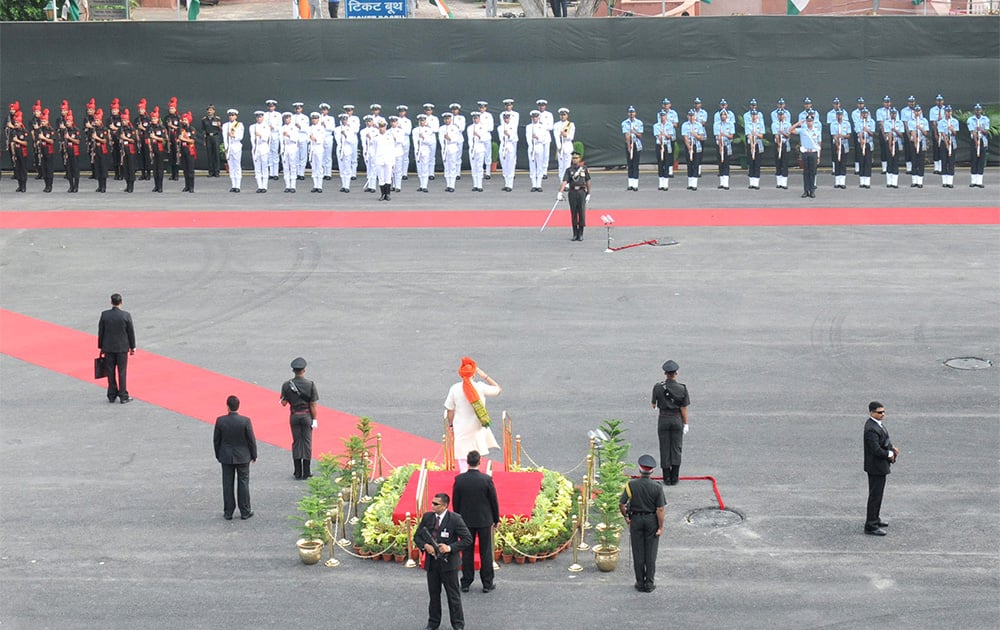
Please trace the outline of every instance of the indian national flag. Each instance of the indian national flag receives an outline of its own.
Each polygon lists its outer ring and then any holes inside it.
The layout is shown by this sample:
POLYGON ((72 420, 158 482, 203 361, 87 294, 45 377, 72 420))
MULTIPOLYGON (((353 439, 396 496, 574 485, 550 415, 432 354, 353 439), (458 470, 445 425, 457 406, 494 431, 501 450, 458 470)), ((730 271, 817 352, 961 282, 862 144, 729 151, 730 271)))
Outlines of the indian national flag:
POLYGON ((807 6, 810 0, 787 0, 787 15, 799 15, 807 6))

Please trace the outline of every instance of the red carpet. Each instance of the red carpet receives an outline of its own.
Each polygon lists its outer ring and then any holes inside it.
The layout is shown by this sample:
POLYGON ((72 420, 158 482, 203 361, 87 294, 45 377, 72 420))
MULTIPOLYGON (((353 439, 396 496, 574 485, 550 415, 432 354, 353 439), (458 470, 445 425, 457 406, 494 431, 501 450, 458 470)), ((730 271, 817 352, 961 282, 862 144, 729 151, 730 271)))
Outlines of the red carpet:
MULTIPOLYGON (((0 212, 0 229, 106 229, 211 228, 435 228, 540 228, 548 212, 544 210, 443 210, 439 211, 396 211, 374 212, 342 211, 323 212, 317 211, 100 211, 0 212)), ((623 209, 610 211, 619 227, 878 225, 927 225, 1000 224, 1000 207, 828 208, 803 208, 623 209)), ((549 225, 553 227, 568 227, 570 214, 564 211, 555 214, 549 225)), ((595 208, 592 213, 604 212, 595 208)))
MULTIPOLYGON (((241 400, 241 412, 251 417, 257 440, 290 450, 291 442, 287 409, 278 405, 277 382, 272 390, 209 371, 162 356, 138 350, 129 360, 128 387, 136 399, 212 424, 225 410, 225 395, 236 394, 241 400)), ((96 382, 93 378, 93 358, 97 356, 96 336, 42 321, 0 308, 0 352, 29 363, 94 384, 92 404, 108 406, 104 401, 105 379, 96 382)), ((383 455, 395 465, 440 457, 441 444, 383 425, 375 425, 374 432, 382 434, 383 455)), ((313 434, 313 456, 325 453, 342 453, 342 438, 355 434, 356 416, 320 406, 319 427, 313 434)))
MULTIPOLYGON (((518 516, 531 516, 537 496, 540 490, 543 476, 541 472, 507 472, 494 470, 493 478, 497 491, 501 517, 518 516)), ((405 519, 405 514, 408 510, 414 516, 418 516, 416 505, 416 488, 419 471, 414 471, 393 513, 393 521, 399 523, 405 519)), ((458 474, 457 471, 429 471, 428 476, 429 497, 442 492, 451 496, 454 477, 458 474)), ((494 468, 499 465, 494 461, 494 468)), ((482 465, 485 471, 485 460, 482 465)))

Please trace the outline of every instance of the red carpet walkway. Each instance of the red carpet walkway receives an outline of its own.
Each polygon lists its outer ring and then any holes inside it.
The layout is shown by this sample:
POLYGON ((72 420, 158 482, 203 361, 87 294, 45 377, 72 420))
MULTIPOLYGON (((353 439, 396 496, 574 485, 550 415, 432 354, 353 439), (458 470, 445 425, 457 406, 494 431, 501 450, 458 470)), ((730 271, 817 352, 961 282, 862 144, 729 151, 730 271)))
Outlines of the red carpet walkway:
MULTIPOLYGON (((212 424, 221 412, 220 392, 236 394, 241 400, 241 412, 252 418, 257 440, 290 450, 291 441, 287 409, 279 406, 277 392, 158 355, 138 350, 129 360, 128 386, 137 399, 212 424)), ((96 336, 42 321, 0 308, 0 352, 46 369, 95 384, 93 404, 103 404, 106 380, 93 380, 93 358, 97 356, 96 336)), ((441 444, 383 425, 375 425, 374 432, 382 434, 384 458, 395 465, 436 458, 441 450, 441 444)), ((356 416, 320 406, 319 426, 313 437, 313 456, 329 452, 338 454, 343 451, 342 438, 355 434, 356 416)))
MULTIPOLYGON (((261 228, 518 228, 539 228, 548 213, 544 210, 443 210, 398 212, 318 211, 105 211, 0 212, 0 229, 58 229, 261 228)), ((610 210, 618 226, 627 227, 872 225, 935 225, 1000 224, 1000 207, 830 208, 811 208, 636 209, 610 210)), ((565 227, 569 225, 569 213, 560 211, 551 218, 550 227, 565 227)))

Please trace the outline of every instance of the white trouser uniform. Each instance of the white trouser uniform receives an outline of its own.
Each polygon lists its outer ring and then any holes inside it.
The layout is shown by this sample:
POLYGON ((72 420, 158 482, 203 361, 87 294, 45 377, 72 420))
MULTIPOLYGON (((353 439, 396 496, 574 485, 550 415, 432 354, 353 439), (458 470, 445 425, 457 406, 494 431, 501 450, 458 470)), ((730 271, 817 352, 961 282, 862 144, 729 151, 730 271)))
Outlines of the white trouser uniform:
POLYGON ((242 142, 229 141, 227 151, 227 161, 232 188, 241 188, 242 172, 241 160, 242 158, 242 142))
POLYGON ((547 145, 540 142, 535 142, 529 145, 529 172, 532 185, 533 188, 542 188, 542 177, 546 170, 548 155, 546 151, 547 145))
POLYGON ((310 142, 310 162, 312 166, 311 170, 311 174, 313 182, 313 187, 322 190, 323 184, 323 178, 325 173, 324 160, 325 145, 322 139, 318 142, 310 142))
POLYGON ((307 133, 301 132, 299 136, 297 145, 298 155, 297 170, 297 176, 304 177, 308 158, 309 156, 309 138, 307 133))
MULTIPOLYGON (((411 144, 410 135, 408 134, 404 136, 403 149, 400 166, 394 172, 400 179, 408 173, 410 160, 410 150, 411 144)), ((401 188, 401 186, 396 186, 396 188, 401 188)))
POLYGON ((269 147, 268 156, 268 176, 279 176, 281 140, 280 132, 275 131, 271 134, 268 146, 269 147))
POLYGON ((426 142, 417 142, 415 145, 414 154, 419 184, 420 188, 427 189, 429 178, 433 171, 435 154, 435 145, 432 133, 426 133, 430 140, 426 142))
POLYGON ((447 188, 454 188, 457 177, 460 173, 461 161, 461 148, 462 144, 457 142, 447 142, 443 148, 444 174, 447 188))
POLYGON ((474 188, 483 188, 484 169, 486 164, 486 142, 479 141, 470 146, 469 155, 471 174, 474 188))
POLYGON ((254 149, 253 154, 254 173, 257 189, 267 189, 269 175, 270 153, 270 142, 260 142, 254 149))
POLYGON ((561 178, 571 164, 572 152, 572 142, 567 141, 563 143, 563 149, 559 152, 557 157, 558 161, 558 173, 561 178))
POLYGON ((294 190, 299 166, 298 161, 298 142, 296 140, 283 143, 282 163, 286 188, 294 190))
POLYGON ((502 174, 504 178, 506 188, 513 188, 515 176, 517 145, 517 140, 503 139, 501 146, 499 156, 502 174))
POLYGON ((375 170, 375 156, 369 141, 366 141, 367 148, 364 152, 364 161, 366 169, 366 175, 365 190, 375 190, 377 177, 375 170))
POLYGON ((356 155, 356 146, 348 142, 345 142, 338 145, 337 154, 339 173, 343 189, 350 189, 352 173, 351 168, 351 161, 352 155, 356 155))
POLYGON ((322 172, 323 177, 332 177, 332 169, 333 145, 334 145, 332 132, 326 132, 323 141, 322 172))
POLYGON ((398 191, 401 190, 403 173, 405 173, 405 159, 408 154, 408 141, 402 145, 397 145, 393 165, 392 188, 398 191))

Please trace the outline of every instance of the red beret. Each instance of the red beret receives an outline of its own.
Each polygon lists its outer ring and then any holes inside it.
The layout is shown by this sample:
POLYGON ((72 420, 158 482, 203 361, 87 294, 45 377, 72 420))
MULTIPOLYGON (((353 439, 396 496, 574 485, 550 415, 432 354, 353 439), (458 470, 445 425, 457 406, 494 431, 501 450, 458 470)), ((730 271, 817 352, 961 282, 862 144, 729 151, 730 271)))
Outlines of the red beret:
POLYGON ((42 109, 42 107, 40 99, 38 100, 36 100, 36 102, 33 107, 33 109, 38 110, 42 109))
POLYGON ((69 109, 69 105, 68 100, 63 99, 61 106, 62 111, 63 110, 67 110, 69 109))

